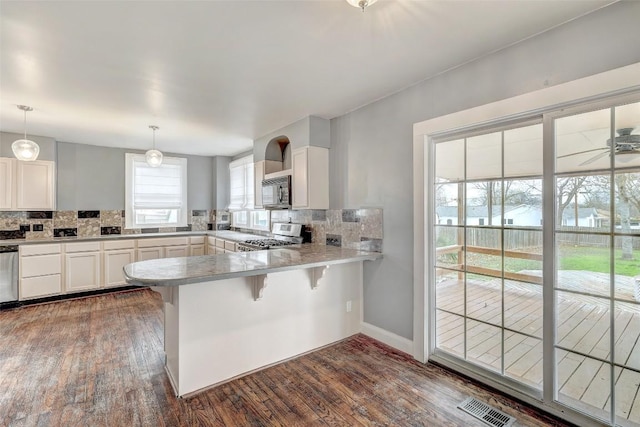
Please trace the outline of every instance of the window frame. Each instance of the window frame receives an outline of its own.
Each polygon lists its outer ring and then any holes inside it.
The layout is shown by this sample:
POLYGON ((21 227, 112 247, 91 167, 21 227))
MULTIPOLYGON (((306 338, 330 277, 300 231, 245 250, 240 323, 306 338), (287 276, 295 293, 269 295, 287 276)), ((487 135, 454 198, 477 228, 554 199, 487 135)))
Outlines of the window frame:
MULTIPOLYGON (((134 206, 134 170, 136 161, 141 161, 146 163, 145 154, 125 153, 125 229, 139 229, 169 227, 184 227, 188 225, 188 164, 186 158, 172 157, 164 156, 162 165, 159 166, 160 169, 164 165, 178 165, 181 170, 181 206, 178 210, 178 214, 177 221, 171 222, 149 223, 137 223, 134 206)), ((175 208, 166 208, 170 210, 175 208)))

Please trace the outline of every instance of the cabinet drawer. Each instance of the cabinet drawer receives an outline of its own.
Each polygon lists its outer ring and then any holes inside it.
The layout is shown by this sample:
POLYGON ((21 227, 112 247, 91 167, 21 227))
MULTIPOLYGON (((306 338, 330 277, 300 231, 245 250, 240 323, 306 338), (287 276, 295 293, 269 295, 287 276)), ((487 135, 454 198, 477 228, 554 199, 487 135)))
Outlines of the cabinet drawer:
POLYGON ((35 244, 33 245, 20 245, 20 254, 23 256, 39 255, 50 254, 59 254, 61 251, 61 244, 35 244))
POLYGON ((224 249, 228 251, 234 252, 236 249, 236 244, 235 242, 225 241, 224 244, 224 249))
POLYGON ((51 275, 29 278, 24 278, 20 280, 20 299, 25 299, 58 294, 61 292, 61 274, 54 274, 56 275, 51 275))
POLYGON ((223 248, 224 249, 226 241, 218 238, 216 238, 215 245, 215 246, 219 248, 223 248))
POLYGON ((115 240, 111 241, 107 241, 103 242, 103 249, 106 250, 132 249, 136 248, 135 247, 135 240, 115 240))
POLYGON ((138 248, 149 247, 175 246, 188 245, 188 237, 178 237, 174 238, 160 238, 138 239, 138 248))
POLYGON ((189 238, 190 244, 204 244, 205 242, 205 236, 194 236, 189 238))
POLYGON ((54 255, 48 255, 25 257, 21 257, 20 270, 20 274, 23 278, 49 275, 61 273, 61 255, 58 254, 54 255))
POLYGON ((94 242, 85 242, 71 243, 65 244, 65 252, 68 253, 81 252, 100 251, 100 244, 99 240, 94 242))

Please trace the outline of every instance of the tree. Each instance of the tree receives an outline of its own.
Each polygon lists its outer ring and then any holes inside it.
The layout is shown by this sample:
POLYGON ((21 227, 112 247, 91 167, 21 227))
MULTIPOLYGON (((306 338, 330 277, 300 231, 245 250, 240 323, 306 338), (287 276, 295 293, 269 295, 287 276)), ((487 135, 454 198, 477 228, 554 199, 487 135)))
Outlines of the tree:
MULTIPOLYGON (((556 183, 557 191, 557 198, 556 221, 556 225, 562 225, 563 214, 566 207, 570 205, 572 201, 577 204, 577 196, 582 185, 588 177, 567 177, 565 178, 558 178, 556 183)), ((577 215, 576 216, 576 225, 578 220, 577 215)))

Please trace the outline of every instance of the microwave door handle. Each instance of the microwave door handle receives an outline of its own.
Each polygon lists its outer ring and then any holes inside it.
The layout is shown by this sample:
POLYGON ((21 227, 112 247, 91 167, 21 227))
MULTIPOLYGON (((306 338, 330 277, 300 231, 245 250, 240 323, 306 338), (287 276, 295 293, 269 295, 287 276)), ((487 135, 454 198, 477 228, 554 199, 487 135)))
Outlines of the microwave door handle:
POLYGON ((281 204, 282 204, 283 200, 283 188, 284 187, 280 186, 278 188, 278 203, 281 204))

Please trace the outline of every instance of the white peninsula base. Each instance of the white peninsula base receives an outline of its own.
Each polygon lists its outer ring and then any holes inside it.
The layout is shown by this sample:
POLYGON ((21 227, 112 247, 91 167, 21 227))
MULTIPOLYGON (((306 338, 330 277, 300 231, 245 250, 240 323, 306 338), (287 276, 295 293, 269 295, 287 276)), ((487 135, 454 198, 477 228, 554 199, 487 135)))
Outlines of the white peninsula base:
POLYGON ((359 332, 362 315, 362 261, 332 265, 328 268, 305 268, 262 275, 232 278, 164 288, 165 337, 166 369, 177 396, 186 396, 245 374, 346 338, 359 332))

